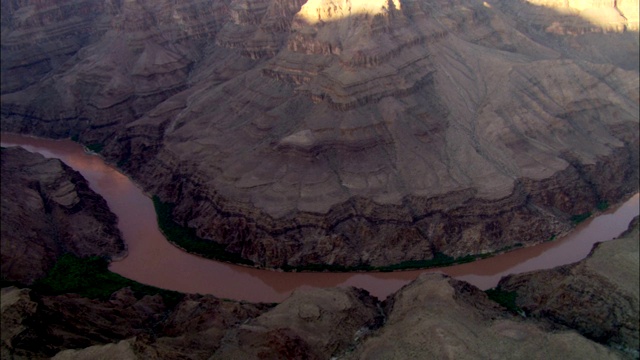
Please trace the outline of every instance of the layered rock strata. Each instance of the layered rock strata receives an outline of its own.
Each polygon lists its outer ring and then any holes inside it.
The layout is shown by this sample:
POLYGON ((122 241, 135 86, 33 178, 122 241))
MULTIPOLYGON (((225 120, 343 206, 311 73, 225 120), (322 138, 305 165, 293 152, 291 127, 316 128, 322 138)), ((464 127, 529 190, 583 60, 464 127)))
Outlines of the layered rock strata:
POLYGON ((637 359, 634 348, 638 343, 638 217, 629 229, 620 239, 597 245, 587 259, 573 265, 504 278, 500 285, 502 291, 517 291, 516 304, 526 311, 527 316, 515 315, 490 300, 485 293, 470 284, 439 274, 424 274, 381 302, 363 290, 351 288, 299 289, 281 304, 254 304, 218 299, 210 295, 185 295, 176 302, 168 303, 159 295, 137 297, 130 288, 119 289, 106 300, 89 299, 75 294, 45 295, 29 288, 4 287, 0 296, 1 335, 0 352, 2 358, 94 359, 101 357, 128 359, 266 359, 295 358, 320 359, 358 359, 453 358, 460 359, 495 358, 536 359, 551 358, 584 359, 637 359))
POLYGON ((2 200, 1 211, 1 267, 3 279, 29 284, 45 274, 54 264, 57 258, 66 253, 71 253, 80 257, 91 256, 120 257, 126 255, 126 247, 117 226, 117 218, 108 208, 106 201, 90 189, 86 180, 78 173, 56 159, 48 159, 20 148, 3 148, 0 153, 2 182, 0 187, 2 200))
POLYGON ((287 358, 327 359, 340 356, 352 348, 360 337, 382 325, 384 315, 379 307, 378 301, 364 290, 354 289, 329 288, 321 290, 307 291, 299 291, 273 309, 227 333, 224 340, 224 344, 212 357, 216 359, 287 358))
MULTIPOLYGON (((85 143, 104 143, 103 156, 119 165, 150 192, 175 205, 173 217, 181 225, 195 228, 200 237, 226 245, 227 250, 266 267, 330 264, 345 266, 374 266, 429 259, 439 253, 454 257, 490 252, 514 245, 539 243, 571 229, 571 216, 591 212, 600 202, 616 203, 638 189, 638 71, 628 61, 638 60, 637 39, 629 26, 608 34, 595 25, 581 33, 540 31, 538 24, 570 26, 581 14, 539 11, 523 1, 487 3, 463 1, 244 1, 224 3, 150 1, 113 3, 94 24, 103 33, 33 85, 10 86, 2 98, 2 129, 56 137, 78 136, 85 143)), ((3 20, 3 38, 13 39, 20 29, 3 20)), ((17 5, 5 17, 12 20, 27 12, 17 5)), ((61 17, 51 17, 53 23, 66 21, 61 17)))
POLYGON ((498 286, 505 291, 517 291, 516 304, 526 312, 527 316, 549 320, 554 323, 576 329, 586 337, 625 351, 631 356, 638 357, 640 348, 640 295, 640 264, 638 218, 636 218, 628 231, 618 239, 603 243, 596 244, 587 258, 577 263, 563 266, 549 270, 515 275, 502 279, 498 286))
POLYGON ((519 20, 515 27, 520 31, 530 37, 538 39, 559 53, 572 58, 583 59, 604 64, 613 64, 631 70, 637 68, 638 46, 638 19, 640 6, 637 0, 597 1, 550 1, 542 0, 520 1, 505 1, 495 1, 495 8, 519 20), (612 33, 618 33, 618 39, 626 39, 623 41, 610 41, 612 33))
POLYGON ((573 331, 551 331, 533 322, 507 315, 480 291, 469 284, 434 274, 425 274, 387 299, 388 316, 384 327, 360 343, 345 359, 406 359, 411 358, 440 359, 444 358, 467 359, 509 358, 514 359, 541 359, 551 357, 560 357, 570 359, 616 359, 620 355, 601 345, 590 341, 573 331))
POLYGON ((551 330, 535 320, 521 318, 502 309, 481 291, 471 285, 437 274, 422 276, 381 303, 361 290, 335 288, 298 291, 276 307, 217 300, 209 296, 189 295, 173 308, 167 308, 159 296, 147 296, 137 300, 127 288, 120 290, 104 301, 91 300, 73 295, 41 296, 26 289, 4 288, 2 294, 3 356, 50 357, 57 359, 89 359, 102 355, 130 359, 268 359, 295 358, 318 359, 342 358, 351 359, 458 358, 462 359, 493 358, 539 359, 553 357, 572 359, 620 359, 624 354, 594 342, 571 330, 551 330))
POLYGON ((622 32, 626 30, 638 30, 638 22, 639 4, 638 0, 609 0, 605 1, 595 0, 573 0, 569 1, 559 0, 532 0, 523 6, 521 2, 515 2, 514 6, 525 12, 536 13, 532 16, 540 26, 549 22, 549 16, 553 17, 554 22, 548 27, 544 28, 545 31, 576 34, 582 34, 590 32, 622 32))
POLYGON ((102 2, 78 0, 80 1, 55 2, 2 1, 1 30, 2 40, 0 56, 0 68, 3 75, 1 81, 1 92, 6 93, 24 88, 39 81, 53 70, 60 67, 76 53, 85 46, 98 39, 103 32, 99 30, 103 14, 105 10, 102 2))

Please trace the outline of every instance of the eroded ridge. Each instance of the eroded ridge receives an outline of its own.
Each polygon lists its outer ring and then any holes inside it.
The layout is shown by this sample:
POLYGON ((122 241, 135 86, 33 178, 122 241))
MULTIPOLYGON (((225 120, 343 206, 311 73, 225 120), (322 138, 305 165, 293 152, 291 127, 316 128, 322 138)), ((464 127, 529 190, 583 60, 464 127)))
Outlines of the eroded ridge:
MULTIPOLYGON (((166 202, 175 203, 174 218, 180 225, 196 228, 200 237, 225 244, 228 250, 267 267, 306 264, 375 265, 430 258, 439 252, 455 257, 544 241, 571 228, 570 216, 590 212, 601 202, 615 203, 638 188, 638 72, 627 59, 638 59, 627 31, 608 33, 594 25, 579 33, 553 31, 555 22, 569 28, 580 14, 540 11, 534 5, 459 1, 248 1, 178 4, 162 1, 114 4, 91 12, 100 14, 91 37, 61 65, 53 66, 43 77, 3 87, 2 129, 58 137, 76 137, 83 142, 104 144, 103 154, 166 202)), ((18 6, 7 13, 2 37, 20 43, 18 20, 28 11, 18 6)), ((49 18, 65 32, 66 16, 49 18)), ((31 32, 41 35, 47 27, 39 26, 31 32)), ((20 58, 18 51, 5 56, 20 58)))

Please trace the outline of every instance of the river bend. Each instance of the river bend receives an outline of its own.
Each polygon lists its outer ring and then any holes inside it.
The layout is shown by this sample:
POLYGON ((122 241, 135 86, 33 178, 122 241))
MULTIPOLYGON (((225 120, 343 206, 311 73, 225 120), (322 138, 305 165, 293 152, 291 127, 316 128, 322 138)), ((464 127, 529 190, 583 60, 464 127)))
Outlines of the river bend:
POLYGON ((317 287, 352 286, 363 288, 382 300, 424 272, 442 272, 461 280, 469 282, 484 290, 495 286, 502 277, 509 274, 549 268, 581 260, 588 254, 595 242, 609 240, 617 236, 626 229, 629 223, 639 212, 639 195, 635 195, 623 204, 582 223, 569 235, 561 239, 531 247, 518 249, 510 252, 470 263, 435 269, 381 273, 289 273, 251 268, 213 261, 187 253, 168 243, 158 228, 152 200, 126 176, 97 156, 88 154, 81 145, 69 140, 53 140, 2 133, 1 138, 2 147, 19 146, 47 157, 58 158, 82 174, 88 181, 91 188, 105 198, 111 210, 118 216, 120 229, 128 246, 129 254, 124 259, 112 262, 110 268, 113 272, 145 284, 187 293, 213 294, 218 297, 257 302, 280 302, 296 289, 317 287))

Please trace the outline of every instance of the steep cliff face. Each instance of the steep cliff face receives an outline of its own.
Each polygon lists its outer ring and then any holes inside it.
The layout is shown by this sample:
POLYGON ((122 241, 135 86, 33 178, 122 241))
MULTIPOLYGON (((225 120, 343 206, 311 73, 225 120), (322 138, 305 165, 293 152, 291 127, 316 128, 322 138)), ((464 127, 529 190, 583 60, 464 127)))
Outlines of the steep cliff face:
POLYGON ((554 323, 574 328, 587 337, 608 345, 624 350, 631 356, 637 358, 640 347, 639 325, 640 321, 639 303, 640 261, 638 229, 638 217, 629 230, 618 239, 609 242, 597 244, 586 259, 577 263, 548 270, 510 276, 501 280, 499 287, 506 291, 517 291, 516 303, 530 316, 549 320, 554 323))
POLYGON ((577 59, 586 59, 590 61, 605 64, 614 64, 630 70, 637 69, 638 59, 638 27, 639 5, 638 0, 592 1, 558 1, 533 0, 529 1, 495 1, 495 8, 499 9, 510 16, 518 19, 516 28, 528 36, 544 43, 565 56, 577 59), (619 34, 614 37, 619 40, 612 40, 612 33, 619 34))
POLYGON ((46 159, 38 154, 30 153, 20 148, 3 148, 0 153, 2 181, 1 191, 2 201, 1 253, 2 257, 2 279, 29 284, 45 274, 54 264, 57 258, 66 253, 71 253, 79 257, 92 256, 118 257, 126 255, 126 248, 117 225, 117 218, 108 208, 106 201, 90 189, 87 182, 81 175, 59 161, 54 159, 46 159))
MULTIPOLYGON (((568 1, 562 0, 534 0, 526 2, 529 4, 529 9, 523 11, 529 11, 533 8, 537 7, 538 11, 546 9, 552 10, 556 12, 558 17, 570 17, 574 14, 574 21, 563 24, 559 22, 553 23, 546 31, 582 33, 594 31, 601 31, 605 32, 610 31, 621 32, 627 30, 638 30, 638 8, 639 4, 638 0, 572 0, 568 1)), ((515 7, 521 6, 516 2, 515 7)), ((520 8, 526 8, 526 6, 520 8)))
MULTIPOLYGON (((550 31, 553 21, 568 28, 585 10, 566 14, 554 8, 520 2, 416 1, 244 1, 230 3, 147 1, 103 4, 92 13, 95 38, 30 87, 31 82, 2 87, 2 129, 58 137, 77 135, 81 141, 105 143, 103 155, 126 170, 149 191, 176 205, 173 216, 178 223, 195 228, 201 237, 227 245, 227 249, 261 265, 273 267, 319 263, 351 266, 389 264, 432 257, 439 252, 453 257, 492 251, 516 244, 536 244, 571 228, 570 216, 591 211, 600 202, 616 203, 638 187, 638 71, 627 65, 638 58, 637 37, 626 24, 623 28, 592 25, 579 33, 550 31), (619 47, 606 59, 603 46, 619 47)), ((36 19, 45 15, 27 4, 11 5, 3 23, 3 47, 22 32, 16 21, 31 8, 36 19)), ((63 12, 51 17, 51 26, 67 24, 63 12)))
MULTIPOLYGON (((117 290, 105 299, 91 299, 72 293, 53 295, 27 288, 3 287, 0 298, 1 334, 0 353, 3 359, 25 358, 82 359, 108 358, 129 359, 267 359, 294 358, 323 359, 454 358, 458 359, 497 358, 538 359, 553 357, 572 359, 637 359, 638 337, 638 282, 639 276, 638 221, 637 217, 629 228, 619 239, 597 245, 587 259, 575 264, 554 269, 507 277, 500 282, 501 291, 517 291, 515 303, 528 313, 526 317, 513 314, 489 299, 486 294, 470 284, 439 274, 424 274, 381 302, 363 290, 351 288, 299 289, 280 304, 255 304, 218 299, 210 295, 177 295, 170 302, 160 294, 141 296, 128 287, 117 290)), ((3 170, 8 170, 9 154, 20 155, 21 173, 38 174, 41 187, 57 195, 49 196, 49 202, 69 203, 63 199, 75 199, 43 179, 54 177, 45 170, 60 164, 54 160, 47 160, 19 149, 2 149, 3 170)), ((13 185, 13 195, 30 197, 31 189, 13 185)), ((3 267, 5 249, 24 241, 13 239, 7 243, 3 232, 3 267)), ((47 259, 37 258, 27 265, 34 268, 45 266, 47 259)), ((12 225, 3 206, 2 230, 12 225)), ((76 247, 91 246, 92 239, 84 237, 76 247)), ((74 220, 74 214, 66 212, 59 217, 74 220)), ((70 237, 82 229, 70 228, 70 237)), ((3 194, 3 205, 10 199, 3 194)), ((3 188, 7 179, 3 171, 3 188)))

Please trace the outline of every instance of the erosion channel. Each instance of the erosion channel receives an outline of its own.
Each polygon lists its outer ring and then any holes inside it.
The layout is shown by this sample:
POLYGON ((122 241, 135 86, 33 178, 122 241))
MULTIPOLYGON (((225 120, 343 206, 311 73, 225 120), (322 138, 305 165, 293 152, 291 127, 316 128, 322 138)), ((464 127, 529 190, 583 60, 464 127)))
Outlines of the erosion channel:
POLYGON ((504 275, 554 267, 578 261, 588 254, 594 243, 611 239, 625 230, 631 219, 639 213, 639 197, 637 193, 624 203, 578 225, 572 233, 560 239, 532 247, 522 248, 474 262, 442 268, 411 271, 367 273, 301 273, 272 271, 240 266, 209 260, 184 252, 166 241, 158 226, 152 200, 137 187, 131 180, 99 157, 86 152, 82 145, 69 140, 53 140, 3 133, 1 139, 2 147, 19 146, 47 157, 58 158, 83 175, 89 182, 92 189, 104 197, 119 220, 119 225, 128 246, 128 256, 111 264, 110 269, 119 274, 142 283, 187 293, 213 294, 218 297, 259 302, 281 302, 296 288, 346 286, 353 286, 366 289, 372 294, 382 299, 416 278, 423 272, 442 272, 475 285, 482 289, 493 288, 504 275))

